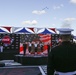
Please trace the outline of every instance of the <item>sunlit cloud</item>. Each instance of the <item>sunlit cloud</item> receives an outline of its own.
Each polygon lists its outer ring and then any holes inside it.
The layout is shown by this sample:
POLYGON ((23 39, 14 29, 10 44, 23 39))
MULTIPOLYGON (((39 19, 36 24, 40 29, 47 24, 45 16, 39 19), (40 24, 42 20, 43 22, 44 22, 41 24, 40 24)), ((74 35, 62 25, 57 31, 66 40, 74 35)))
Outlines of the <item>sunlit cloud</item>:
POLYGON ((31 23, 32 25, 36 25, 37 23, 36 19, 35 21, 34 19, 31 23))
POLYGON ((65 6, 62 4, 61 4, 57 6, 55 5, 53 8, 54 10, 59 9, 65 6))
POLYGON ((62 27, 67 28, 71 28, 72 26, 72 22, 76 20, 76 18, 65 18, 62 24, 62 27))
POLYGON ((37 23, 37 21, 35 20, 31 21, 29 20, 27 21, 23 21, 22 23, 23 25, 27 24, 32 25, 36 25, 37 23))
POLYGON ((71 28, 71 23, 67 21, 64 21, 61 26, 63 28, 71 28))
POLYGON ((76 20, 76 18, 66 18, 63 20, 68 21, 72 21, 76 20))
POLYGON ((64 7, 64 5, 62 4, 59 5, 62 7, 64 7))
POLYGON ((70 0, 70 2, 76 4, 76 0, 70 0))
POLYGON ((55 10, 56 9, 60 9, 60 6, 54 6, 53 9, 55 10))
POLYGON ((47 12, 45 10, 37 11, 39 10, 35 10, 31 12, 34 14, 41 15, 41 14, 45 14, 47 12))

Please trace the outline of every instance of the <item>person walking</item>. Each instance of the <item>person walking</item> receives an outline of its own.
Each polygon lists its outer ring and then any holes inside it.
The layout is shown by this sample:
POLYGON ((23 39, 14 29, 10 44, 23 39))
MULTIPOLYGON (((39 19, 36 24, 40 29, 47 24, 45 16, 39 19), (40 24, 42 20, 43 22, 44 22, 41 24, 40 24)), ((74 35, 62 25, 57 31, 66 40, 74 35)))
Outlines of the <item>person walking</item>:
POLYGON ((71 36, 71 31, 72 33, 73 29, 65 28, 60 28, 62 29, 58 29, 60 36, 61 40, 62 40, 61 44, 51 49, 51 52, 49 52, 48 57, 47 71, 47 75, 76 75, 76 44, 72 43, 71 38, 72 34, 71 36))

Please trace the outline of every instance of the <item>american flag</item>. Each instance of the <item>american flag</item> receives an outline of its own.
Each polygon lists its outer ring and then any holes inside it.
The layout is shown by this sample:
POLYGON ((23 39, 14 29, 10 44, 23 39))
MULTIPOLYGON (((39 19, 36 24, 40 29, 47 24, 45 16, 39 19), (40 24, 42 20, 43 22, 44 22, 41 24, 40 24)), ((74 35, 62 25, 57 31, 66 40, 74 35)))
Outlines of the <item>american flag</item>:
POLYGON ((40 42, 41 40, 44 44, 43 52, 44 54, 48 54, 47 44, 49 43, 51 47, 51 34, 39 34, 40 38, 40 42))
MULTIPOLYGON (((44 43, 43 53, 46 53, 47 54, 48 51, 47 51, 47 44, 50 43, 51 46, 51 34, 38 34, 36 35, 34 34, 32 36, 28 34, 28 36, 31 36, 27 38, 26 39, 30 40, 31 39, 31 41, 40 41, 44 43), (33 36, 33 38, 32 37, 33 36), (32 39, 31 38, 32 38, 32 39), (37 38, 37 39, 36 39, 37 38)), ((26 35, 25 36, 21 35, 21 38, 20 39, 22 40, 20 41, 21 43, 20 43, 20 53, 23 53, 23 45, 22 44, 23 42, 26 42, 24 41, 25 40, 26 35)), ((29 41, 28 41, 29 42, 29 41)))
POLYGON ((45 45, 48 45, 46 44, 51 43, 51 34, 39 34, 40 38, 40 41, 44 42, 45 45))

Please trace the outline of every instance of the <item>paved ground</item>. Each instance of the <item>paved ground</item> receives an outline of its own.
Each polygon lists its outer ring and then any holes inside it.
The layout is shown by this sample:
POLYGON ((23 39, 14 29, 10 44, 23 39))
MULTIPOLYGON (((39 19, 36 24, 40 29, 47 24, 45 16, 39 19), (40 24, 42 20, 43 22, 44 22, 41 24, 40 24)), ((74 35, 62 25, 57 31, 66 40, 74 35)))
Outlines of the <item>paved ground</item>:
POLYGON ((40 66, 42 70, 42 72, 46 75, 47 75, 47 66, 45 64, 44 66, 40 66))
MULTIPOLYGON (((42 74, 43 75, 47 75, 47 66, 46 65, 34 66, 21 66, 23 65, 17 62, 14 62, 14 60, 1 60, 0 62, 5 63, 5 67, 38 67, 40 70, 42 74)), ((0 68, 1 68, 1 67, 0 66, 0 68)), ((2 68, 3 68, 3 67, 2 66, 2 68)))

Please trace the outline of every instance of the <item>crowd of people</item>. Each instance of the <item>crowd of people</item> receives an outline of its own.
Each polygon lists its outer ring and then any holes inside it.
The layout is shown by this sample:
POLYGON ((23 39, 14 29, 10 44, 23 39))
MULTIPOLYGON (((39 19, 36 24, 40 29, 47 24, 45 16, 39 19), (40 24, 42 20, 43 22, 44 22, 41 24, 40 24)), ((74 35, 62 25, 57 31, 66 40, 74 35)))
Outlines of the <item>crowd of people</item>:
MULTIPOLYGON (((37 41, 35 42, 27 42, 23 43, 24 55, 26 54, 26 49, 28 49, 29 53, 32 54, 38 54, 39 52, 43 52, 44 48, 44 42, 41 42, 37 41)), ((50 43, 47 44, 47 49, 48 51, 47 52, 51 51, 50 50, 50 43)))
POLYGON ((24 43, 23 43, 24 55, 26 54, 26 49, 28 49, 29 53, 34 54, 38 52, 43 52, 43 46, 44 46, 43 42, 39 43, 40 42, 26 42, 24 43))

